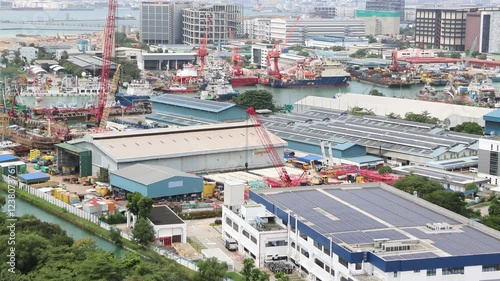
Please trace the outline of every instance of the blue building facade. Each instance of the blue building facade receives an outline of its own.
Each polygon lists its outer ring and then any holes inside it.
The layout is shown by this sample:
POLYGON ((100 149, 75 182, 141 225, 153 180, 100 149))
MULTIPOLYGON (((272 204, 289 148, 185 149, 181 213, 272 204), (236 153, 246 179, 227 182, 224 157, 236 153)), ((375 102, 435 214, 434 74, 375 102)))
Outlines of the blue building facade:
POLYGON ((137 164, 126 168, 110 172, 110 183, 114 188, 118 188, 131 193, 138 192, 145 196, 153 198, 165 198, 170 199, 190 197, 200 197, 203 187, 203 179, 199 177, 173 169, 166 167, 151 165, 137 164))
POLYGON ((496 110, 494 110, 483 116, 483 120, 485 121, 484 133, 488 135, 490 134, 499 135, 500 135, 500 109, 496 110))
POLYGON ((229 103, 218 102, 206 100, 196 99, 174 95, 169 95, 167 94, 151 99, 153 113, 178 114, 176 115, 190 116, 201 119, 207 119, 221 122, 236 121, 242 121, 247 119, 247 113, 245 108, 229 103))

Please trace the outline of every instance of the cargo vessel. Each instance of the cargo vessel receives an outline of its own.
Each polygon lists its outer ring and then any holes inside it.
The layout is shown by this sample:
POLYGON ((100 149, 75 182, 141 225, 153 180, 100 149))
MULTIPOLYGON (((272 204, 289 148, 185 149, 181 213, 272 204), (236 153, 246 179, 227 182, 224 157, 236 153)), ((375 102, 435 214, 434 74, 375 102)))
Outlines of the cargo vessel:
POLYGON ((230 80, 232 86, 237 87, 248 86, 252 86, 258 84, 259 80, 257 76, 233 76, 230 80))
POLYGON ((344 70, 342 65, 336 62, 326 61, 322 59, 316 59, 298 65, 279 75, 279 77, 273 76, 265 77, 260 79, 260 83, 268 86, 280 88, 305 88, 328 87, 345 87, 349 85, 348 81, 350 80, 350 74, 344 70))

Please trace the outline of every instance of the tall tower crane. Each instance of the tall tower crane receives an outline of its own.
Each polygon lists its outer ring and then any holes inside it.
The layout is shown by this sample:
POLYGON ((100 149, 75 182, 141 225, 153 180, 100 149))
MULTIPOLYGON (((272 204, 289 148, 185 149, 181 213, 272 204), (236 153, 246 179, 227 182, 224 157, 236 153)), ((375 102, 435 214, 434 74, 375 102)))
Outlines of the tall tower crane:
POLYGON ((197 54, 200 60, 200 75, 204 75, 203 74, 205 63, 205 57, 208 56, 208 49, 207 47, 210 24, 211 16, 207 15, 204 38, 202 38, 201 37, 199 46, 197 50, 197 54))
MULTIPOLYGON (((280 40, 275 40, 275 42, 273 48, 268 52, 267 57, 268 75, 274 76, 277 80, 282 78, 282 76, 279 69, 279 59, 281 55, 282 50, 279 47, 280 40), (271 61, 272 60, 273 62, 273 68, 275 69, 270 69, 271 61)), ((287 43, 290 35, 294 30, 297 24, 301 17, 297 17, 292 26, 290 30, 286 35, 285 39, 282 46, 286 46, 287 43)))
POLYGON ((288 173, 283 165, 283 163, 268 134, 256 112, 254 108, 251 107, 247 109, 247 112, 260 140, 264 146, 266 151, 270 158, 272 163, 279 175, 280 181, 271 183, 271 185, 282 187, 299 186, 305 177, 307 173, 305 170, 300 177, 293 180, 288 173))
POLYGON ((114 74, 113 79, 112 87, 109 91, 107 98, 106 106, 104 108, 102 117, 99 124, 99 129, 102 130, 106 130, 107 122, 110 112, 111 103, 112 103, 118 90, 121 73, 121 64, 118 64, 114 74))
POLYGON ((99 92, 98 99, 98 104, 94 113, 97 119, 97 124, 100 124, 103 117, 106 105, 107 105, 108 93, 110 89, 109 78, 112 55, 115 46, 114 45, 115 40, 114 38, 115 34, 116 12, 117 0, 109 0, 108 11, 105 29, 104 34, 104 43, 102 60, 103 60, 100 82, 99 92))
POLYGON ((229 32, 230 38, 231 43, 233 44, 232 51, 231 59, 233 64, 232 69, 233 67, 233 75, 238 76, 244 75, 243 74, 243 72, 240 66, 242 61, 242 57, 239 53, 239 49, 238 48, 234 43, 234 39, 233 35, 232 28, 229 28, 229 32))

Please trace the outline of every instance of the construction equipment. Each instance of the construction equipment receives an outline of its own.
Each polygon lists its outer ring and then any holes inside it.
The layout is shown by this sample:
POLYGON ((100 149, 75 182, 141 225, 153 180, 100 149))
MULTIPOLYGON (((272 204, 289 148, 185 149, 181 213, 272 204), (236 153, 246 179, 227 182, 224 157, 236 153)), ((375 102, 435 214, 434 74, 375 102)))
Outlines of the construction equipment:
POLYGON ((232 49, 232 53, 231 58, 233 65, 232 64, 233 75, 238 76, 244 75, 243 74, 243 72, 240 66, 242 61, 242 57, 239 53, 239 49, 238 48, 234 43, 234 39, 233 35, 232 28, 229 28, 229 32, 231 44, 233 44, 232 49))
POLYGON ((104 114, 105 108, 107 104, 107 100, 110 88, 109 79, 110 70, 112 55, 115 45, 115 34, 116 12, 117 0, 109 0, 107 17, 104 35, 102 63, 102 67, 98 99, 98 104, 95 110, 94 114, 96 117, 98 125, 101 125, 101 121, 104 114))
POLYGON ((468 54, 467 55, 465 61, 462 65, 461 70, 467 70, 469 66, 469 62, 472 56, 472 53, 475 51, 478 39, 478 36, 476 36, 472 44, 468 54))
POLYGON ((110 109, 115 98, 115 96, 119 88, 119 83, 121 75, 121 65, 119 64, 114 74, 112 84, 112 88, 110 88, 107 98, 106 106, 104 108, 102 117, 99 124, 99 129, 103 131, 106 130, 107 122, 110 113, 110 109))
POLYGON ((204 75, 203 74, 205 63, 205 57, 208 56, 208 49, 207 47, 210 24, 211 17, 207 14, 205 30, 205 34, 204 38, 200 39, 199 49, 198 47, 197 52, 198 57, 200 60, 200 75, 204 75))
POLYGON ((305 178, 307 171, 304 171, 300 177, 292 179, 286 170, 281 159, 276 150, 268 134, 256 112, 254 108, 252 106, 246 110, 250 117, 252 123, 262 144, 264 145, 266 151, 270 158, 273 165, 278 173, 280 180, 276 180, 268 178, 267 180, 269 184, 273 187, 282 187, 299 186, 305 178))
MULTIPOLYGON (((282 49, 279 48, 279 43, 281 42, 277 39, 278 40, 275 40, 273 48, 269 51, 268 52, 266 61, 267 63, 267 71, 268 75, 273 76, 277 79, 280 80, 282 77, 279 67, 279 59, 281 55, 282 49), (273 62, 273 68, 271 68, 271 59, 273 62)), ((285 39, 282 46, 286 46, 287 43, 290 35, 294 30, 300 18, 298 16, 288 34, 287 32, 285 39)))

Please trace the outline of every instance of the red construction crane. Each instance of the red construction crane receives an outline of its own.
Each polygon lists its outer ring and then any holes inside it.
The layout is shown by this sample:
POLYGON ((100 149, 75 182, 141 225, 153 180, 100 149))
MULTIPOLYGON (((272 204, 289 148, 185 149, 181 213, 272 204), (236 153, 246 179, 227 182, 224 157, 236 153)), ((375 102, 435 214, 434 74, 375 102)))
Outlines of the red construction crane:
POLYGON ((235 45, 232 30, 232 28, 229 28, 230 42, 233 46, 232 47, 232 52, 231 59, 233 64, 232 68, 234 77, 235 76, 239 76, 243 75, 243 72, 240 66, 242 61, 242 57, 239 53, 239 48, 235 45))
MULTIPOLYGON (((283 77, 282 76, 279 69, 279 59, 282 51, 279 47, 280 40, 275 40, 273 48, 268 52, 267 57, 268 75, 273 76, 277 79, 281 79, 283 77), (273 62, 273 69, 270 68, 271 62, 270 64, 271 59, 273 62)), ((290 30, 286 35, 285 39, 282 46, 286 46, 287 43, 290 35, 294 30, 300 18, 298 16, 290 30)))
POLYGON ((205 30, 205 34, 204 38, 201 38, 200 41, 199 47, 197 51, 197 54, 200 60, 200 75, 202 75, 204 70, 205 62, 205 57, 208 56, 208 49, 207 47, 209 30, 210 26, 210 19, 211 19, 209 15, 207 15, 205 30))
POLYGON ((104 43, 102 61, 103 59, 102 68, 100 82, 98 103, 97 107, 95 111, 95 115, 97 119, 97 124, 100 124, 105 108, 107 104, 108 93, 110 88, 109 80, 112 55, 113 50, 115 46, 114 45, 115 29, 117 0, 109 0, 108 11, 107 19, 105 28, 103 44, 104 43))
POLYGON ((269 183, 274 187, 282 187, 299 186, 307 174, 307 171, 304 171, 300 177, 293 180, 288 173, 283 165, 283 163, 268 134, 256 112, 254 108, 251 107, 246 110, 248 114, 260 140, 264 146, 266 151, 270 158, 272 163, 279 175, 281 181, 277 181, 272 179, 268 179, 268 183, 269 183))
POLYGON ((45 110, 45 115, 49 120, 49 126, 48 130, 47 130, 49 134, 55 134, 56 136, 64 139, 69 133, 69 128, 68 128, 66 123, 66 119, 63 120, 63 124, 62 125, 57 123, 56 119, 55 119, 53 110, 48 107, 45 110))

